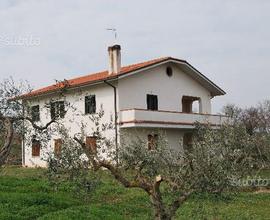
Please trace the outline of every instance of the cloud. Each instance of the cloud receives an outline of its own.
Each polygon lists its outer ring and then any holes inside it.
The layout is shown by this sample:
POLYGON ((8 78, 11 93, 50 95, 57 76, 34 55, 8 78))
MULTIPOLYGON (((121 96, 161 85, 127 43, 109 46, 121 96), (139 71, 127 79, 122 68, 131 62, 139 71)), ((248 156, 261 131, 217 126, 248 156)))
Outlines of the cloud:
POLYGON ((269 87, 270 77, 268 70, 270 54, 270 47, 269 38, 270 2, 265 0, 257 1, 240 0, 216 1, 209 0, 199 1, 184 1, 174 0, 170 1, 152 0, 146 1, 106 0, 82 1, 62 0, 56 1, 50 0, 42 1, 30 0, 20 1, 0 0, 0 55, 1 69, 0 80, 11 75, 16 78, 26 78, 36 87, 47 85, 57 79, 69 78, 101 70, 107 68, 107 53, 106 48, 113 40, 113 34, 104 29, 111 27, 117 27, 119 39, 123 49, 123 63, 126 64, 162 56, 173 56, 185 59, 190 62, 202 72, 228 92, 227 96, 214 98, 213 105, 215 111, 228 102, 233 102, 242 106, 254 104, 263 99, 269 98, 270 91, 269 87), (7 44, 6 39, 18 40, 22 38, 29 42, 31 37, 40 40, 40 45, 20 46, 7 44))

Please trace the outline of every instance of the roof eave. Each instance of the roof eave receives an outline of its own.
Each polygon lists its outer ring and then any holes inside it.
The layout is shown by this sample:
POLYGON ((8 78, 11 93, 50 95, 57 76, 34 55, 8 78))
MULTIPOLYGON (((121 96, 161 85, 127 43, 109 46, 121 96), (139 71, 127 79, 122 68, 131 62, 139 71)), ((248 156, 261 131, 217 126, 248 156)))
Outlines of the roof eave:
MULTIPOLYGON (((117 79, 119 77, 114 75, 115 76, 110 76, 104 79, 97 80, 85 83, 83 83, 76 85, 72 85, 66 88, 68 90, 76 89, 79 88, 94 85, 103 83, 105 81, 112 81, 117 79)), ((48 91, 47 91, 41 93, 25 95, 20 96, 13 99, 22 100, 27 100, 34 99, 34 98, 46 96, 56 94, 57 92, 61 92, 61 88, 56 88, 56 89, 48 91)))

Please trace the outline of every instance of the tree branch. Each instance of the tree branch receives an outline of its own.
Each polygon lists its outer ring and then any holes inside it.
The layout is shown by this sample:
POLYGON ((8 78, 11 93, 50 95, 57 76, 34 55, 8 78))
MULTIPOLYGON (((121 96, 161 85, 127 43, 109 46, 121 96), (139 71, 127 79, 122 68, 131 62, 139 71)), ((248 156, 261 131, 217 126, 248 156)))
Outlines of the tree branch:
POLYGON ((57 121, 53 119, 47 123, 43 126, 39 126, 29 117, 14 117, 13 120, 16 121, 25 120, 29 121, 34 129, 41 131, 45 130, 52 124, 56 122, 57 121))
POLYGON ((97 170, 102 167, 107 168, 117 181, 119 181, 124 187, 129 188, 140 188, 144 190, 149 194, 150 194, 151 189, 151 185, 147 183, 144 179, 140 178, 139 177, 140 180, 135 181, 131 181, 124 177, 124 176, 119 168, 118 168, 108 161, 104 160, 101 161, 96 158, 96 154, 94 154, 88 150, 84 142, 83 142, 79 139, 76 137, 74 137, 74 140, 81 145, 86 155, 93 165, 95 170, 97 170))

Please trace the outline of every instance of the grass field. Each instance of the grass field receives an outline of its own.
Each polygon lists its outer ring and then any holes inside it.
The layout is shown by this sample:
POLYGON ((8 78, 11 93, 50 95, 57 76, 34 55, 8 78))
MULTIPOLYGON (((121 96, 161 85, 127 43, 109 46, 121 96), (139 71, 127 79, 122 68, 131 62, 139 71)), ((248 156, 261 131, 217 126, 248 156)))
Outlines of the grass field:
MULTIPOLYGON (((20 168, 8 167, 1 171, 0 176, 0 219, 10 220, 25 219, 38 219, 42 220, 61 219, 89 219, 93 220, 102 219, 124 220, 125 219, 152 219, 150 204, 147 195, 142 191, 138 189, 125 189, 116 182, 115 183, 104 170, 102 174, 102 182, 95 191, 88 202, 83 199, 76 196, 64 187, 56 192, 46 179, 44 174, 45 170, 40 169, 20 168)), ((270 193, 265 193, 244 192, 230 197, 230 199, 222 200, 217 200, 213 197, 199 196, 192 198, 186 202, 182 209, 178 211, 176 219, 260 219, 270 219, 270 193)))

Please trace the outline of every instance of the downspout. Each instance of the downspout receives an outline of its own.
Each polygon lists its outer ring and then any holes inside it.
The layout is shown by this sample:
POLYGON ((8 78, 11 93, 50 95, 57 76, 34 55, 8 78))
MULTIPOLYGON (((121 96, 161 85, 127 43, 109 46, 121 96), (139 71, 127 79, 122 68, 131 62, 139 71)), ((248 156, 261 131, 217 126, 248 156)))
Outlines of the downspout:
MULTIPOLYGON (((25 120, 23 120, 22 124, 23 128, 22 143, 22 166, 25 166, 25 120)), ((22 108, 23 112, 23 118, 25 115, 25 108, 24 103, 22 103, 23 109, 22 108)))
POLYGON ((114 116, 115 138, 116 155, 116 160, 117 166, 119 162, 118 159, 118 128, 117 117, 118 119, 117 114, 117 100, 116 87, 110 83, 104 80, 104 83, 108 85, 113 88, 114 92, 114 116))

